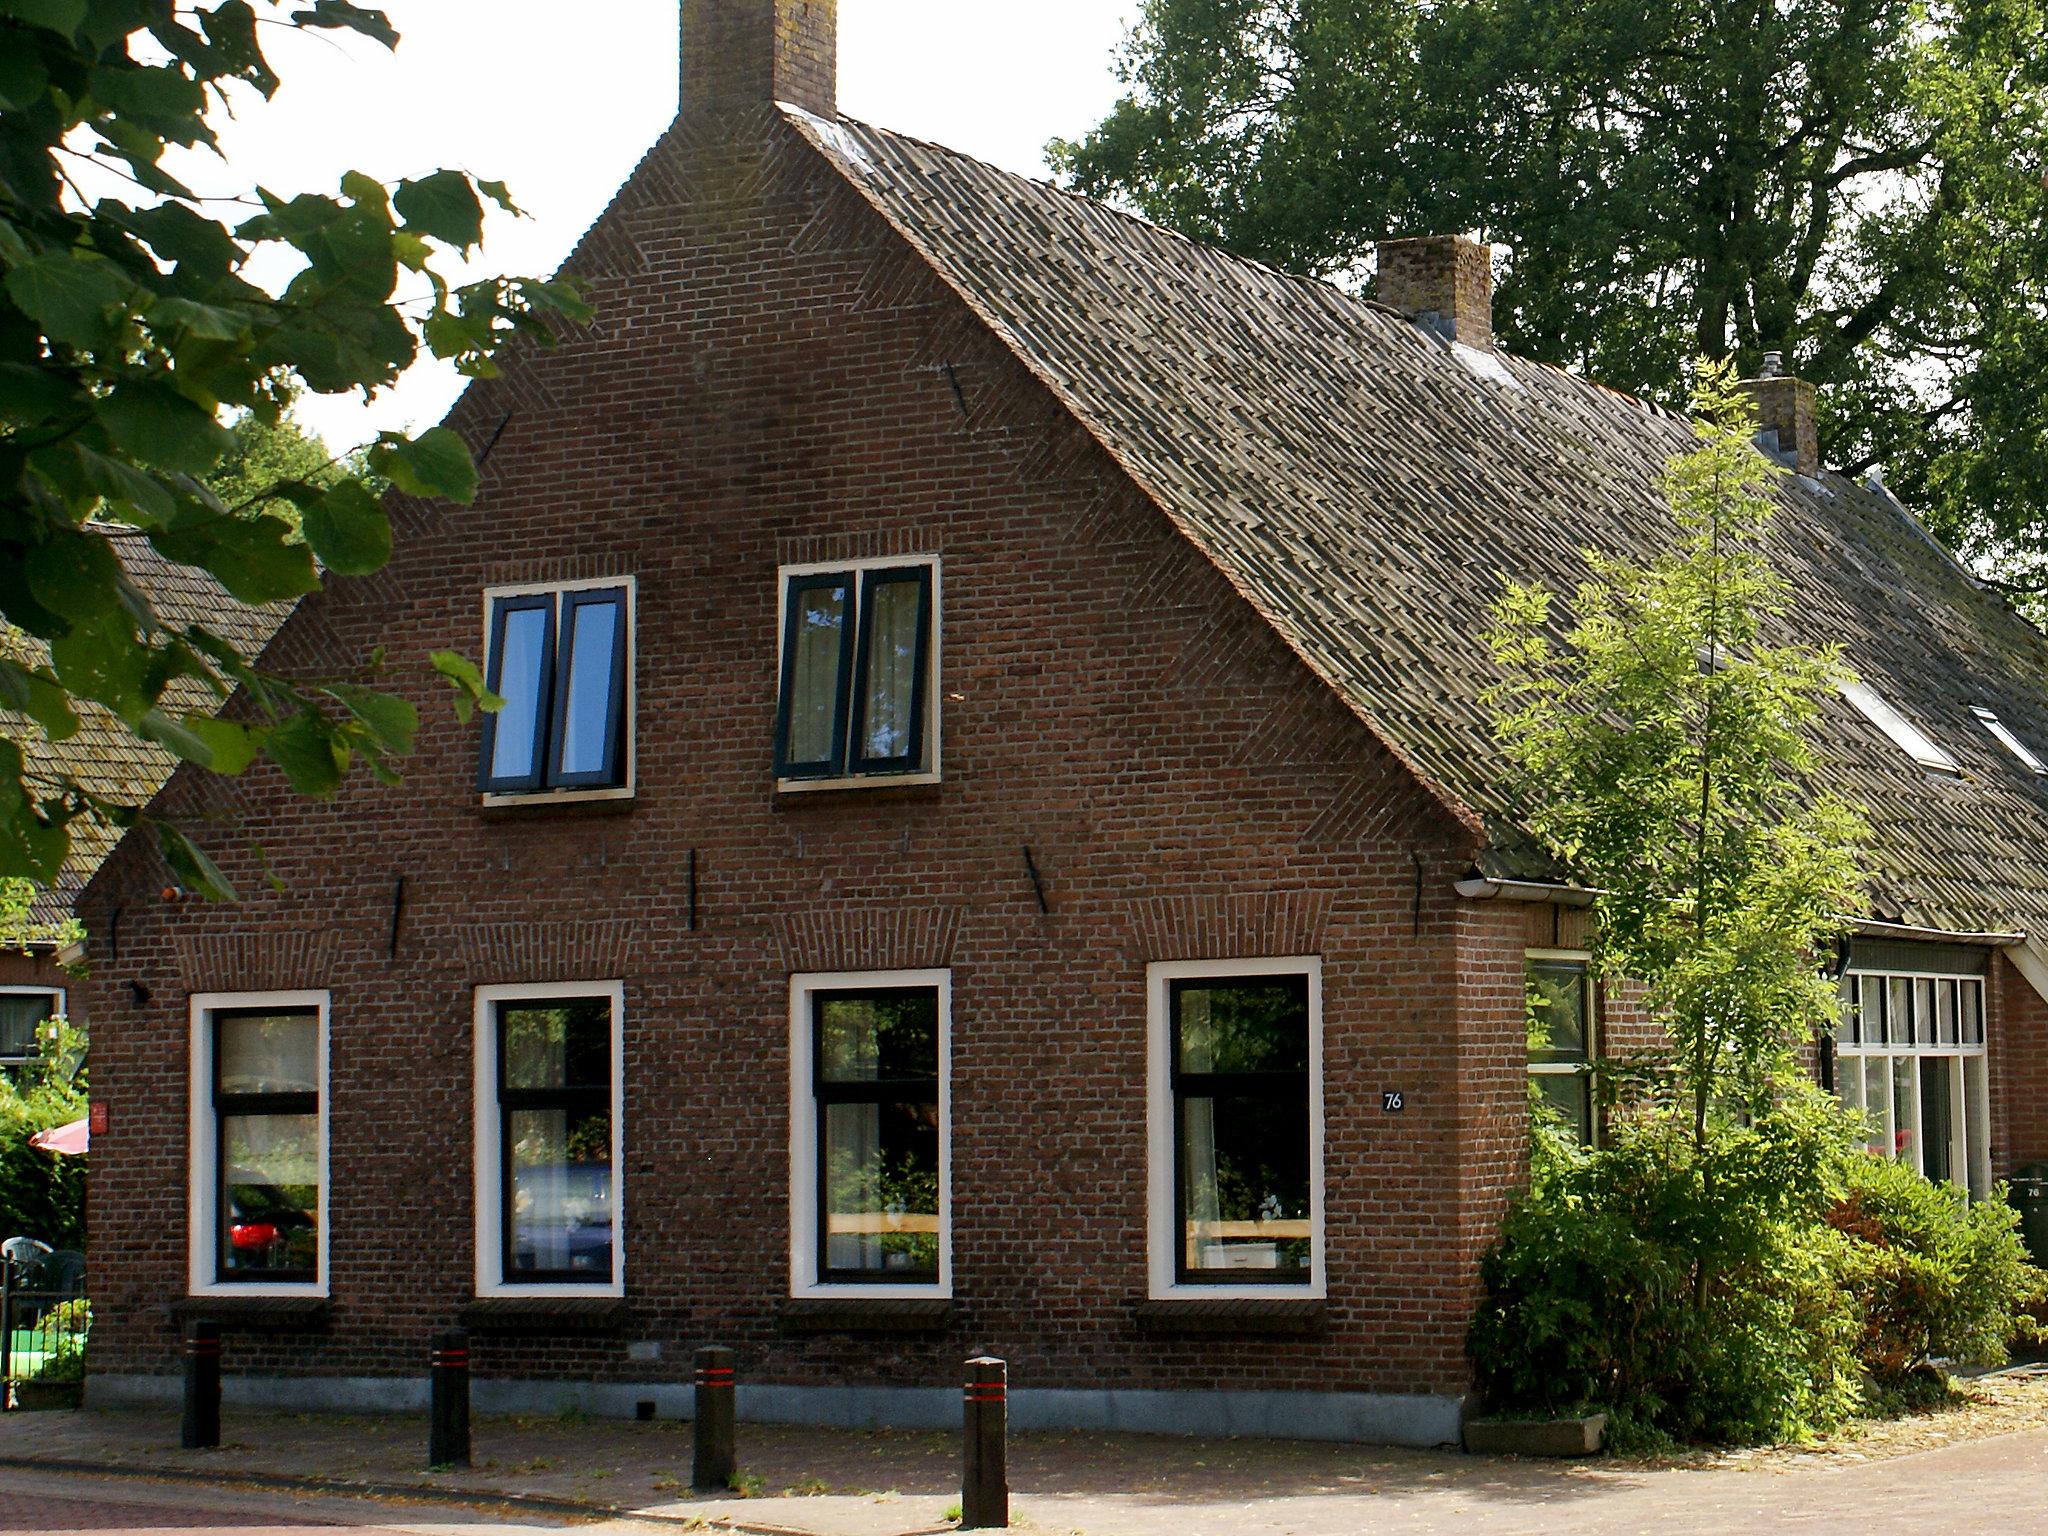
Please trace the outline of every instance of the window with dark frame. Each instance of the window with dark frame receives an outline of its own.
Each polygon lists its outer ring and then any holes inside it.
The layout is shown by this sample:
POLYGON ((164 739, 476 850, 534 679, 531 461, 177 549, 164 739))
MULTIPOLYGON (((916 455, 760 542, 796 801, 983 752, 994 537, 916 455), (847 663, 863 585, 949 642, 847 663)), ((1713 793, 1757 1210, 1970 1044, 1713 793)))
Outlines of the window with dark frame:
POLYGON ((1594 1030, 1591 981, 1587 963, 1575 959, 1541 958, 1528 961, 1528 1059, 1531 1084, 1546 1104, 1557 1113, 1582 1145, 1592 1145, 1596 1132, 1594 1081, 1594 1030))
POLYGON ((816 1117, 815 1211, 818 1282, 923 1283, 939 1279, 941 1139, 939 1063, 940 1000, 937 987, 922 986, 823 990, 810 993, 813 1097, 816 1117))
POLYGON ((912 774, 928 770, 934 604, 933 567, 927 563, 789 575, 785 577, 781 666, 774 769, 782 779, 833 779, 912 774))
POLYGON ((1310 1285, 1314 1258, 1309 978, 1304 974, 1170 980, 1169 1072, 1173 1119, 1177 1283, 1310 1285))
POLYGON ((318 1277, 322 1181, 319 1015, 317 1008, 216 1010, 209 1019, 216 1160, 218 1280, 222 1282, 311 1281, 318 1277))
POLYGON ((483 716, 478 783, 485 794, 624 788, 627 770, 628 662, 632 610, 627 587, 619 585, 492 596, 485 673, 486 685, 505 701, 503 709, 483 716))
POLYGON ((503 999, 492 1004, 498 1127, 501 1272, 505 1284, 612 1284, 616 1268, 612 999, 606 995, 581 998, 503 999))
POLYGON ((19 1070, 40 1056, 43 1027, 62 1012, 62 996, 54 991, 17 991, 0 994, 0 1069, 19 1070))

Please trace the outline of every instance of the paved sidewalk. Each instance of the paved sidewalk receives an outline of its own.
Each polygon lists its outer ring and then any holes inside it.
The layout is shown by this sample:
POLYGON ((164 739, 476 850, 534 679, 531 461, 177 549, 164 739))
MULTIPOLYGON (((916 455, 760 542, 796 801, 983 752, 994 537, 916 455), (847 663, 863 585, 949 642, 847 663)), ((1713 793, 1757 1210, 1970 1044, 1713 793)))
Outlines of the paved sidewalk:
MULTIPOLYGON (((1713 1458, 1699 1467, 1647 1467, 1607 1461, 1559 1464, 1337 1445, 1078 1434, 1013 1436, 1010 1450, 1018 1526, 1088 1536, 1352 1536, 1361 1531, 1479 1536, 1530 1536, 1569 1528, 1576 1536, 1628 1536, 1651 1530, 1751 1536, 1760 1527, 1880 1536, 1994 1530, 2004 1536, 2048 1530, 2048 1405, 2028 1428, 1888 1459, 1866 1459, 1852 1448, 1824 1454, 1713 1458)), ((956 1437, 741 1425, 740 1460, 752 1497, 691 1498, 687 1489, 691 1437, 687 1424, 482 1417, 474 1431, 478 1465, 467 1473, 425 1473, 422 1419, 229 1413, 221 1451, 179 1452, 175 1415, 157 1411, 0 1416, 0 1480, 59 1475, 20 1470, 25 1461, 235 1481, 293 1475, 387 1492, 546 1500, 547 1505, 505 1514, 543 1527, 563 1520, 565 1500, 652 1529, 704 1526, 842 1536, 897 1536, 942 1528, 959 1495, 956 1437)), ((407 1503, 413 1511, 452 1506, 407 1503)))

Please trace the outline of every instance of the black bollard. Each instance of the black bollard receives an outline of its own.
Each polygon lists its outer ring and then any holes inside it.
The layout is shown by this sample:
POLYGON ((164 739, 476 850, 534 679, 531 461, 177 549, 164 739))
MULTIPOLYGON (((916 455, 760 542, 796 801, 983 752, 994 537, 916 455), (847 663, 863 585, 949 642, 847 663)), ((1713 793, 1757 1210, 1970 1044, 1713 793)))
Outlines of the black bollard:
POLYGON ((735 1431, 735 1375, 733 1351, 714 1347, 697 1351, 695 1377, 693 1490, 701 1492, 722 1491, 730 1488, 736 1468, 735 1431))
POLYGON ((993 1357, 977 1357, 965 1363, 961 1529, 992 1529, 1009 1527, 1009 1496, 1006 1464, 1007 1362, 993 1357))
POLYGON ((430 1435, 428 1457, 429 1467, 469 1468, 471 1461, 469 1341, 467 1331, 457 1329, 439 1333, 432 1339, 430 1377, 430 1435))
POLYGON ((184 1408, 181 1426, 181 1446, 185 1449, 217 1448, 220 1444, 221 1404, 221 1325, 211 1320, 197 1320, 188 1327, 184 1342, 184 1408))

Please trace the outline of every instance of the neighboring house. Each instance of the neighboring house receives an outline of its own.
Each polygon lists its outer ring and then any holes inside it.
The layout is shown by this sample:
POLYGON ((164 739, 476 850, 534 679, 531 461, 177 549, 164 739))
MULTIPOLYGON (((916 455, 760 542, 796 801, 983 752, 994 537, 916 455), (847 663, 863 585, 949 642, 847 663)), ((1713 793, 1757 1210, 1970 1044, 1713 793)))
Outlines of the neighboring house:
MULTIPOLYGON (((686 0, 682 113, 568 262, 596 303, 593 323, 470 389, 449 422, 489 458, 471 509, 397 501, 390 568, 303 602, 268 647, 276 666, 330 670, 385 645, 425 723, 402 791, 356 779, 331 803, 304 802, 267 768, 230 783, 180 769, 156 807, 191 820, 246 894, 232 907, 178 900, 144 839, 120 847, 88 888, 95 1092, 111 1115, 93 1150, 94 1401, 174 1397, 180 1319, 226 1324, 231 1392, 277 1404, 417 1401, 431 1332, 466 1322, 488 1404, 681 1407, 694 1345, 734 1345, 754 1417, 942 1424, 968 1353, 1009 1357, 1017 1421, 1441 1442, 1457 1437, 1476 1265, 1525 1166, 1527 1074, 1584 1118, 1585 1058, 1642 1021, 1584 978, 1584 897, 1515 830, 1485 707, 1487 608, 1505 576, 1573 584, 1588 546, 1643 556, 1676 536, 1655 477, 1690 436, 1679 417, 1492 347, 1486 251, 1456 239, 1385 247, 1378 304, 1256 265, 959 155, 836 117, 833 6, 820 0, 686 0), (419 658, 443 646, 484 653, 505 711, 461 726, 419 658), (1523 1026, 1531 978, 1557 999, 1550 1044, 1532 1063, 1523 1026)), ((1866 683, 1827 718, 1829 776, 1872 812, 1876 911, 1846 961, 1866 1008, 1824 1067, 1902 1155, 1975 1189, 2048 1148, 2048 970, 2026 935, 2048 931, 2048 644, 1932 543, 1884 491, 1820 469, 1808 387, 1774 378, 1755 389, 1793 478, 1773 538, 1808 639, 1840 641, 1866 683)))
MULTIPOLYGON (((58 1014, 84 1025, 83 994, 70 969, 85 956, 82 947, 62 935, 81 891, 117 845, 114 832, 82 819, 72 824, 72 850, 57 881, 37 894, 28 918, 40 937, 0 953, 0 1071, 17 1072, 37 1055, 43 1025, 58 1014)), ((31 771, 66 776, 94 792, 131 805, 146 800, 169 780, 179 761, 168 750, 137 738, 100 705, 80 702, 78 731, 64 742, 50 743, 28 720, 0 709, 0 730, 23 748, 31 771)), ((206 574, 165 561, 142 539, 117 538, 112 544, 128 578, 165 622, 176 625, 202 624, 252 655, 266 643, 288 611, 280 606, 251 609, 236 602, 206 574)), ((220 706, 216 695, 195 679, 174 681, 167 697, 172 710, 212 712, 220 706)), ((37 664, 48 659, 41 642, 17 634, 8 642, 37 664)))

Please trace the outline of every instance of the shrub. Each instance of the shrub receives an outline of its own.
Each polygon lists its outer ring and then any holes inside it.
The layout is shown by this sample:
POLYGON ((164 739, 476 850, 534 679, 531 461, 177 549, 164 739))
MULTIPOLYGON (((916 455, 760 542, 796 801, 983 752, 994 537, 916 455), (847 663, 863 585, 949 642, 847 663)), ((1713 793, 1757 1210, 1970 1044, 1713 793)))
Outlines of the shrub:
POLYGON ((1552 1414, 1608 1410, 1635 1434, 1736 1441, 1796 1438, 1840 1420, 1856 1407, 1860 1377, 1852 1350, 1858 1318, 1821 1251, 1800 1238, 1818 1226, 1834 1135, 1817 1116, 1794 1114, 1756 1127, 1717 1126, 1705 1159, 1697 1155, 1691 1127, 1671 1115, 1618 1119, 1602 1149, 1577 1153, 1539 1135, 1531 1191, 1509 1211, 1500 1241, 1481 1264, 1485 1297, 1467 1340, 1479 1388, 1494 1408, 1552 1414))
POLYGON ((1827 1216, 1828 1225, 1843 1238, 1832 1256, 1839 1284, 1856 1300, 1861 1322, 1856 1351, 1876 1399, 1914 1396, 1936 1360, 1991 1367, 2004 1362, 2024 1308, 2041 1297, 2048 1278, 2029 1264, 2018 1231, 2018 1216, 2001 1198, 1973 1203, 1953 1184, 1931 1182, 1901 1163, 1867 1155, 1848 1158, 1843 1171, 1843 1195, 1827 1216))

